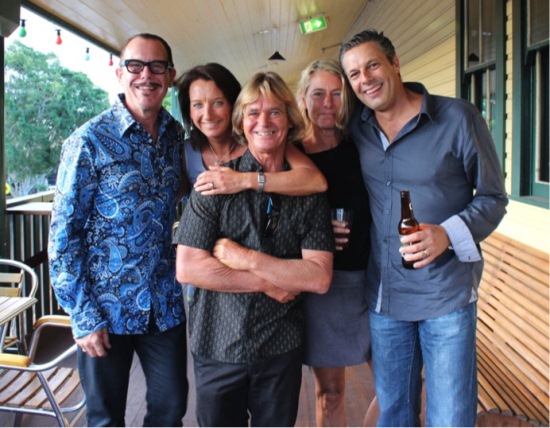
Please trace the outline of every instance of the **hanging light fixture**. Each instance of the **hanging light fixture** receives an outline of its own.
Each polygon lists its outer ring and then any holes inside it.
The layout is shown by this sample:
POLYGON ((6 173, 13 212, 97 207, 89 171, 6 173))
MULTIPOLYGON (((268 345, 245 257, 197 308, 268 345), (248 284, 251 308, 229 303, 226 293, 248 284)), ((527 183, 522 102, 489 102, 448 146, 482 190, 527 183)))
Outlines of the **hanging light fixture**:
POLYGON ((108 65, 111 66, 113 66, 113 55, 111 52, 108 65))
MULTIPOLYGON (((268 62, 272 63, 276 63, 286 61, 286 59, 282 56, 278 50, 275 50, 274 54, 272 55, 268 58, 268 62)), ((274 25, 271 29, 271 37, 272 47, 273 45, 273 40, 275 37, 275 45, 276 47, 280 46, 279 44, 279 40, 278 27, 274 25)))
POLYGON ((90 60, 90 48, 88 47, 87 46, 86 51, 85 60, 88 61, 90 60))
POLYGON ((20 28, 19 35, 22 39, 23 38, 27 35, 27 32, 25 26, 25 19, 20 19, 20 28))
POLYGON ((57 29, 55 30, 57 34, 56 42, 54 42, 58 45, 61 45, 62 44, 61 31, 60 29, 57 29))
POLYGON ((286 61, 286 59, 278 52, 280 51, 275 51, 275 53, 270 57, 269 57, 268 61, 275 62, 279 62, 286 61))

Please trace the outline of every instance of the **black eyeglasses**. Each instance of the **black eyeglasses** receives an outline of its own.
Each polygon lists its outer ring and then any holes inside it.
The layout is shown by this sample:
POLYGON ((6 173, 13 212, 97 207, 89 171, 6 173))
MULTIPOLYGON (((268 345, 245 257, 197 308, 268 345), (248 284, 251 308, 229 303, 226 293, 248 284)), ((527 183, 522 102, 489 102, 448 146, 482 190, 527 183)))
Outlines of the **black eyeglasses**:
POLYGON ((268 202, 266 213, 267 213, 267 222, 266 226, 264 230, 264 237, 268 237, 272 235, 276 229, 278 225, 280 211, 279 210, 278 204, 275 199, 270 196, 268 202))
POLYGON ((127 59, 122 61, 120 65, 126 67, 129 73, 136 74, 140 74, 147 65, 152 74, 163 74, 169 69, 173 66, 169 61, 157 60, 146 62, 140 60, 134 59, 127 59))

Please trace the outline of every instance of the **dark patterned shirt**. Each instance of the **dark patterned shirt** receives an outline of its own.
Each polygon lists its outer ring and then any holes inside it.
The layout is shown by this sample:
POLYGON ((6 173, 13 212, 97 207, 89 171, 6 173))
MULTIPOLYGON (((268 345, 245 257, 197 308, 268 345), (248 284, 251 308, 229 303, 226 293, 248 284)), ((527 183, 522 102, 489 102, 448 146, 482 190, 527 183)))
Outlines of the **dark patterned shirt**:
POLYGON ((70 314, 74 336, 81 337, 107 326, 111 334, 139 334, 147 332, 151 311, 158 329, 164 331, 181 323, 185 318, 181 286, 175 279, 175 256, 171 241, 171 229, 175 216, 175 206, 181 178, 181 155, 183 148, 184 133, 180 124, 163 108, 160 113, 158 139, 155 143, 151 136, 123 105, 121 97, 111 108, 85 124, 64 142, 58 175, 49 242, 50 269, 52 285, 59 303, 70 314))
MULTIPOLYGON (((300 259, 302 249, 325 251, 334 251, 334 242, 328 202, 325 194, 297 197, 260 193, 252 190, 230 195, 203 196, 193 191, 183 214, 175 239, 178 244, 211 251, 217 239, 228 238, 248 248, 285 259, 300 259), (270 236, 263 236, 267 223, 267 205, 271 196, 279 212, 277 226, 270 236)), ((246 363, 287 352, 301 345, 303 338, 303 320, 299 298, 289 303, 282 304, 262 293, 227 293, 197 288, 189 306, 190 349, 194 354, 226 363, 246 363)), ((238 171, 248 172, 261 170, 261 166, 247 150, 243 156, 230 162, 229 166, 238 171)))

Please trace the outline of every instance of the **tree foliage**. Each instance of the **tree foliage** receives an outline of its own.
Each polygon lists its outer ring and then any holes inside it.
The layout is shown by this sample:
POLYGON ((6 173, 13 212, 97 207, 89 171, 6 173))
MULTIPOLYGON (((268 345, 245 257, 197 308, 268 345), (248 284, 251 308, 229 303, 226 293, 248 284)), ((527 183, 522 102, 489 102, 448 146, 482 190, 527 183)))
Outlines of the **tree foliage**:
POLYGON ((62 143, 76 128, 108 107, 109 101, 107 92, 95 86, 84 73, 71 71, 61 66, 56 54, 43 54, 16 41, 5 50, 5 131, 7 181, 15 185, 14 194, 20 196, 27 194, 34 188, 40 188, 39 183, 44 185, 46 177, 56 172, 62 143))

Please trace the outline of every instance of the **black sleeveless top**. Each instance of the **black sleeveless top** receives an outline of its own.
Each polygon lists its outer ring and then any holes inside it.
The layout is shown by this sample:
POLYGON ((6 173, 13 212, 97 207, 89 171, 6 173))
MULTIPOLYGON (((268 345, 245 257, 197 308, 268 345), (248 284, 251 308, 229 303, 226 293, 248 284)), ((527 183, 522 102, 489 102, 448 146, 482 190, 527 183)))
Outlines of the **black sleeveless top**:
MULTIPOLYGON (((306 153, 323 173, 328 183, 328 188, 327 192, 331 208, 350 208, 354 210, 354 217, 350 235, 348 247, 335 252, 334 265, 334 270, 366 270, 370 248, 370 232, 371 216, 367 191, 363 181, 358 152, 351 140, 345 138, 338 146, 332 149, 315 153, 306 153)), ((303 145, 298 143, 298 148, 305 152, 303 145)))

